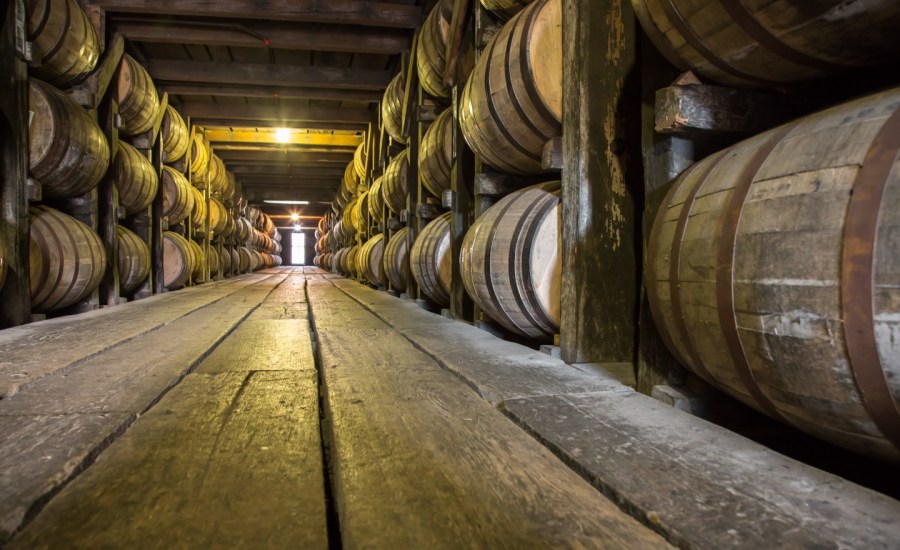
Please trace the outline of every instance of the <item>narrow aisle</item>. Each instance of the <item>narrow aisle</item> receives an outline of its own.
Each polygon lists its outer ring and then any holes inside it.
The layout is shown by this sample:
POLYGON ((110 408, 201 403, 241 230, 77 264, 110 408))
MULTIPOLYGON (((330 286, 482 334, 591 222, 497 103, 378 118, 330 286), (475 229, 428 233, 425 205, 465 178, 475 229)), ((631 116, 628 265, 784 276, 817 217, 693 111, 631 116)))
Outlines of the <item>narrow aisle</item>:
POLYGON ((308 294, 313 315, 326 396, 326 436, 342 540, 346 548, 555 548, 559 547, 634 548, 668 547, 663 539, 630 517, 471 389, 329 281, 323 278, 308 281, 308 294))

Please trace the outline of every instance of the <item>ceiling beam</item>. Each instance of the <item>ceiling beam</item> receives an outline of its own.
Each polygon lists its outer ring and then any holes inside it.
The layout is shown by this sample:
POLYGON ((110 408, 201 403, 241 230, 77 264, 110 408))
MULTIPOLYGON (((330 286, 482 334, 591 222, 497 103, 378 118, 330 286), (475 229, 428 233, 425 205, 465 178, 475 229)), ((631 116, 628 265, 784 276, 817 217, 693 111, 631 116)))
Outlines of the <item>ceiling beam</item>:
POLYGON ((356 149, 363 140, 363 136, 351 134, 338 134, 294 132, 284 135, 273 130, 231 130, 207 129, 204 136, 218 147, 224 144, 234 145, 239 144, 270 144, 285 147, 294 146, 334 148, 351 148, 356 149))
POLYGON ((291 87, 369 90, 384 90, 393 76, 388 70, 382 70, 255 63, 243 63, 223 61, 195 61, 156 59, 151 59, 149 63, 149 72, 154 81, 243 85, 261 85, 291 87))
MULTIPOLYGON (((189 102, 181 105, 179 110, 183 116, 189 116, 193 119, 200 119, 209 120, 221 117, 233 120, 257 121, 298 122, 309 122, 367 124, 375 120, 376 112, 366 109, 335 108, 321 107, 311 107, 286 103, 278 105, 260 105, 224 104, 189 102)), ((252 126, 245 123, 244 126, 252 126)))
POLYGON ((191 119, 191 125, 207 127, 226 127, 239 129, 244 128, 291 128, 301 130, 340 130, 365 131, 368 127, 367 123, 312 122, 308 121, 247 120, 213 117, 215 118, 195 117, 191 119))
POLYGON ((337 189, 340 185, 341 181, 341 177, 315 175, 299 172, 296 174, 257 174, 241 176, 239 181, 244 185, 257 185, 264 184, 268 185, 305 186, 320 186, 332 189, 337 189))
POLYGON ((217 154, 226 162, 232 161, 236 164, 265 163, 297 164, 304 163, 313 164, 326 163, 341 163, 345 165, 353 159, 352 153, 295 153, 244 151, 223 151, 217 154))
POLYGON ((411 36, 408 31, 399 29, 351 28, 344 26, 295 25, 250 23, 246 24, 223 24, 219 27, 167 19, 163 21, 141 20, 114 21, 114 31, 133 41, 170 44, 190 44, 214 46, 272 48, 293 50, 329 51, 394 55, 410 49, 411 36))
POLYGON ((334 198, 334 191, 330 192, 318 190, 314 191, 298 189, 262 187, 258 187, 245 190, 244 195, 248 201, 279 200, 294 200, 316 202, 331 202, 334 198))
POLYGON ((383 98, 383 92, 379 90, 356 90, 317 88, 288 88, 253 86, 234 86, 203 84, 165 84, 160 87, 171 96, 175 95, 187 97, 198 96, 240 97, 251 98, 317 100, 377 102, 383 98))
POLYGON ((250 178, 254 175, 286 175, 301 174, 305 176, 316 177, 334 177, 339 179, 343 177, 344 170, 337 165, 336 167, 295 167, 284 165, 245 165, 232 163, 227 168, 240 178, 246 177, 250 178))
POLYGON ((420 23, 422 18, 422 7, 406 4, 398 4, 364 0, 224 0, 91 0, 91 4, 104 8, 108 12, 137 13, 177 17, 208 17, 269 20, 276 21, 309 22, 404 28, 413 29, 420 23))

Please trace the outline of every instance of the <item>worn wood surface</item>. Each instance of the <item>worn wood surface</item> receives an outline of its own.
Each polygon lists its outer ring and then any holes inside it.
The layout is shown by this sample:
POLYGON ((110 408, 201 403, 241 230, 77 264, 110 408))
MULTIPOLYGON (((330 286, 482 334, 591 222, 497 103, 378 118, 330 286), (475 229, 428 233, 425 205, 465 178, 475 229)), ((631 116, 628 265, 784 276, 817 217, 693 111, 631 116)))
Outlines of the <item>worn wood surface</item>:
POLYGON ((751 134, 767 130, 788 119, 791 112, 791 102, 781 95, 760 93, 760 92, 700 84, 676 85, 657 90, 655 100, 655 131, 662 133, 687 134, 751 134))
POLYGON ((892 548, 900 538, 900 502, 785 457, 729 431, 634 392, 607 392, 539 397, 506 401, 502 406, 508 415, 544 443, 607 495, 678 546, 690 548, 892 548))
POLYGON ((247 371, 213 375, 191 374, 103 453, 94 465, 61 492, 13 543, 12 548, 58 547, 87 548, 110 547, 280 547, 327 548, 323 471, 319 432, 317 382, 313 371, 257 371, 251 362, 247 371))
POLYGON ((625 514, 543 448, 394 331, 346 329, 318 334, 328 414, 328 432, 333 481, 344 547, 404 547, 455 548, 474 545, 485 547, 555 547, 566 545, 614 548, 667 547, 663 540, 625 514), (367 342, 377 339, 381 345, 372 346, 367 342))

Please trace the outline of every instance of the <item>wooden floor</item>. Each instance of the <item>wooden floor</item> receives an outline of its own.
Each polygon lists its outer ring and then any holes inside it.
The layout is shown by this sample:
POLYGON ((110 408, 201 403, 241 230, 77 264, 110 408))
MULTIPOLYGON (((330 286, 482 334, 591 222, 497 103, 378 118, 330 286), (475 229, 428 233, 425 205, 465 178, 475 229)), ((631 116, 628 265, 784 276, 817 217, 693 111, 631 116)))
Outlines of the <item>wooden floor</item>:
POLYGON ((0 331, 0 545, 16 548, 168 548, 172 547, 309 548, 482 548, 831 547, 888 548, 900 542, 900 505, 894 500, 786 458, 731 433, 637 394, 610 376, 584 371, 461 323, 426 312, 413 304, 312 268, 280 268, 86 314, 0 331))

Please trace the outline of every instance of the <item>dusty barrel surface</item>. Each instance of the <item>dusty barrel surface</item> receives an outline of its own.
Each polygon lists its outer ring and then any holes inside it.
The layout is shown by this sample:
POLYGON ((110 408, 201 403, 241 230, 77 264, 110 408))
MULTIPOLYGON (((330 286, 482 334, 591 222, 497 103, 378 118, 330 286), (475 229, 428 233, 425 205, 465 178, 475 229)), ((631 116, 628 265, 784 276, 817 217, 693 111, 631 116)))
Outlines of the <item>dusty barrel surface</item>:
POLYGON ((452 276, 451 228, 450 223, 452 213, 448 212, 429 222, 418 236, 413 244, 410 254, 410 270, 420 289, 432 301, 439 305, 446 307, 450 305, 450 287, 452 276))
POLYGON ((354 153, 354 158, 353 163, 355 172, 360 180, 364 179, 366 174, 367 160, 367 154, 366 143, 364 142, 359 144, 359 145, 354 153))
POLYGON ((28 41, 32 43, 33 50, 39 57, 39 65, 31 71, 35 76, 56 86, 65 87, 78 83, 90 74, 96 67, 100 54, 98 35, 86 15, 76 0, 29 0, 26 4, 28 41))
POLYGON ((417 70, 422 88, 428 93, 437 98, 450 98, 450 88, 444 84, 444 75, 446 68, 446 48, 450 22, 443 16, 441 5, 436 5, 426 18, 422 26, 416 50, 416 60, 417 70))
POLYGON ((408 240, 409 229, 405 227, 392 234, 384 251, 384 272, 393 289, 401 292, 405 292, 408 282, 407 276, 409 262, 408 245, 407 238, 408 240))
POLYGON ((221 266, 220 257, 218 251, 215 247, 210 247, 208 251, 207 258, 207 263, 209 267, 211 279, 216 279, 221 266))
POLYGON ((453 159, 452 143, 453 125, 452 109, 445 109, 428 129, 422 141, 419 157, 419 172, 423 183, 430 193, 438 197, 442 196, 443 192, 451 188, 451 171, 453 159))
POLYGON ((667 345, 684 365, 717 387, 758 410, 836 444, 893 461, 900 461, 900 337, 900 88, 831 108, 744 141, 691 166, 673 185, 656 218, 649 245, 646 281, 653 316, 667 345))
POLYGON ((123 124, 121 133, 126 136, 133 136, 147 131, 151 129, 159 113, 160 103, 155 86, 148 72, 133 58, 129 54, 124 54, 119 66, 115 94, 123 124))
POLYGON ((65 95, 46 83, 31 78, 29 82, 29 110, 34 114, 29 129, 29 169, 32 176, 42 183, 42 191, 45 198, 68 198, 83 194, 94 188, 107 171, 110 161, 110 149, 103 132, 86 111, 65 95))
POLYGON ((150 270, 150 250, 147 244, 136 234, 120 225, 117 228, 118 249, 117 254, 117 265, 119 276, 120 291, 126 295, 133 293, 148 277, 150 270))
POLYGON ((120 203, 125 209, 127 214, 131 215, 147 209, 156 195, 159 185, 157 173, 149 159, 132 146, 124 142, 119 142, 117 153, 113 161, 113 173, 115 184, 118 190, 120 203))
POLYGON ((191 140, 191 151, 190 170, 193 177, 199 181, 207 177, 208 175, 210 159, 209 150, 202 137, 198 134, 194 134, 191 140))
POLYGON ((543 148, 547 141, 561 134, 562 98, 562 31, 561 0, 538 0, 507 23, 491 41, 479 59, 460 98, 460 126, 467 143, 482 160, 501 171, 517 174, 540 173, 543 148))
POLYGON ((187 284, 198 260, 195 256, 194 250, 187 239, 175 232, 167 231, 163 233, 163 286, 171 291, 181 288, 187 284))
POLYGON ((209 182, 211 192, 219 196, 223 196, 229 185, 227 173, 225 165, 222 159, 217 154, 212 154, 210 158, 209 167, 209 182))
POLYGON ((483 7, 492 12, 503 19, 509 19, 520 11, 534 0, 480 0, 483 7))
POLYGON ((894 0, 798 0, 790 2, 744 2, 733 0, 714 2, 702 0, 632 0, 632 4, 644 30, 659 50, 681 70, 692 70, 715 81, 742 87, 773 87, 889 60, 900 50, 897 39, 900 28, 900 4, 894 0))
POLYGON ((408 159, 408 148, 392 159, 385 170, 381 186, 382 197, 385 203, 392 212, 397 215, 406 208, 407 204, 408 184, 407 180, 409 164, 408 159))
POLYGON ((384 200, 382 194, 382 188, 384 180, 384 176, 377 178, 368 192, 368 211, 370 218, 377 223, 383 221, 384 215, 383 209, 384 205, 384 200))
POLYGON ((378 234, 369 239, 360 249, 357 255, 357 272, 366 278, 371 283, 377 286, 383 286, 385 283, 385 275, 383 263, 384 245, 384 238, 383 234, 378 234))
POLYGON ((207 263, 206 255, 202 246, 193 240, 187 240, 192 252, 193 260, 191 275, 192 278, 195 283, 200 282, 198 283, 206 282, 206 275, 205 275, 207 263))
POLYGON ((49 312, 73 305, 90 295, 99 285, 106 269, 106 255, 104 246, 98 235, 89 227, 71 216, 45 206, 30 207, 30 238, 29 267, 31 286, 32 309, 37 312, 49 312))
POLYGON ((396 141, 400 143, 406 143, 406 139, 402 136, 402 114, 405 91, 405 83, 402 72, 396 75, 389 84, 385 92, 381 105, 381 113, 385 131, 396 141))
POLYGON ((472 226, 463 240, 460 259, 461 278, 468 293, 484 312, 510 331, 533 338, 549 338, 559 331, 560 315, 560 284, 561 274, 559 182, 552 182, 517 191, 503 198, 485 212, 472 226))
POLYGON ((203 228, 205 223, 206 223, 208 210, 206 198, 203 192, 192 186, 191 185, 190 191, 193 196, 193 206, 191 214, 191 222, 194 227, 199 229, 203 228))
POLYGON ((194 206, 195 197, 189 182, 183 174, 168 166, 163 166, 161 182, 162 201, 163 205, 162 215, 167 218, 170 225, 177 225, 190 216, 194 206))
POLYGON ((167 105, 160 129, 165 155, 165 162, 170 163, 175 162, 184 157, 187 152, 190 139, 190 134, 184 120, 175 108, 170 105, 167 105))

